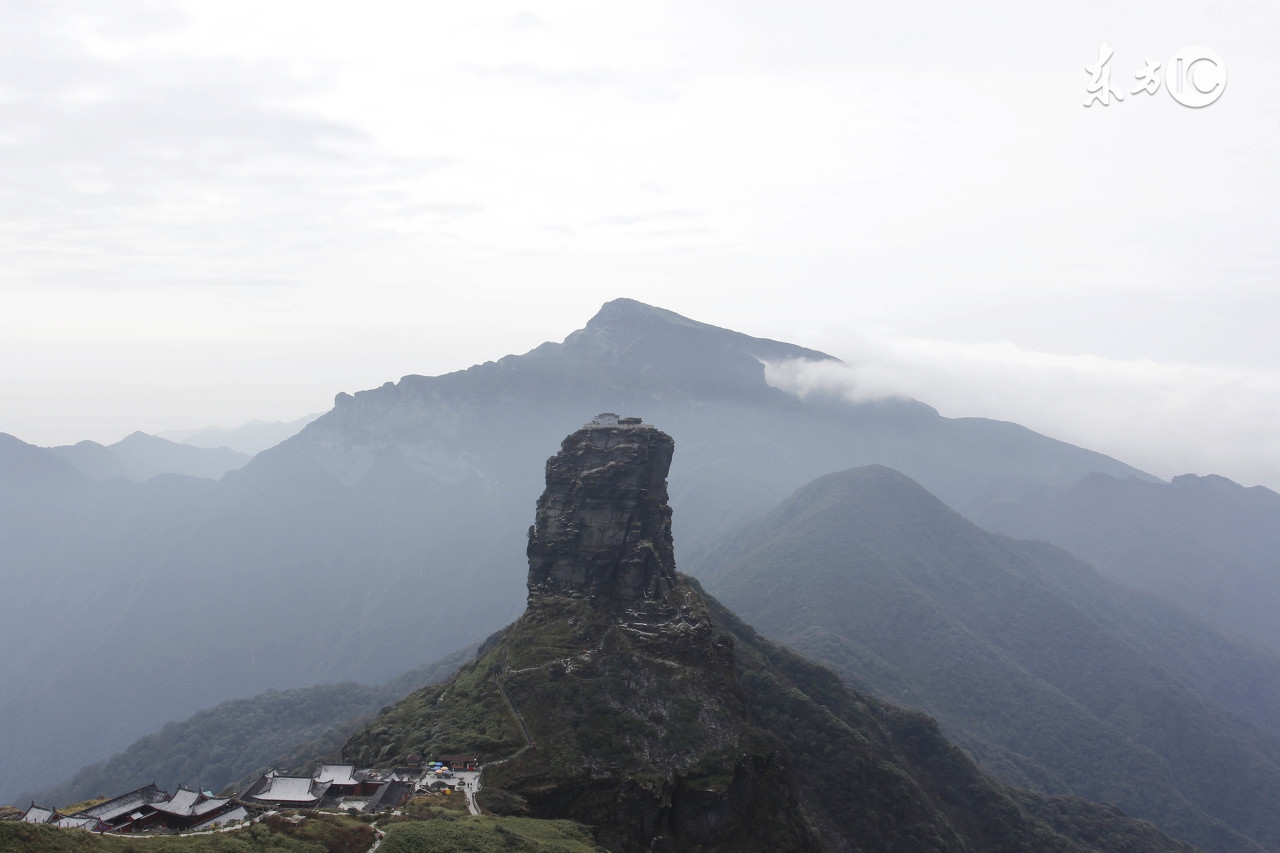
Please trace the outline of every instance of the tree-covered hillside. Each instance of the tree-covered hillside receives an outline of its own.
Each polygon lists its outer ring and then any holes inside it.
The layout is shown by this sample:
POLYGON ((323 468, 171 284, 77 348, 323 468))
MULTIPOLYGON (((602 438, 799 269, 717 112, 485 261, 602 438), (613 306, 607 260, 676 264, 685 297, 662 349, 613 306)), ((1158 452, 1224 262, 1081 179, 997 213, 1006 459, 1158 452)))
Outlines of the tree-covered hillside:
POLYGON ((1090 562, 1108 577, 1135 588, 1154 591, 1225 632, 1280 652, 1280 519, 1280 494, 1261 486, 1245 487, 1220 476, 1182 475, 1165 484, 1093 473, 1068 487, 1025 484, 970 516, 983 527, 1014 536, 1051 542, 1090 562))
POLYGON ((764 639, 700 590, 693 579, 682 579, 674 594, 684 605, 673 625, 631 625, 578 599, 531 608, 447 683, 414 692, 349 739, 343 757, 361 764, 395 765, 411 752, 476 751, 496 763, 486 770, 480 799, 496 810, 542 818, 569 818, 592 826, 609 850, 735 851, 821 850, 938 851, 1189 853, 1193 849, 1114 809, 1070 797, 1051 798, 1008 790, 984 775, 921 713, 896 708, 847 689, 833 673, 764 639))
POLYGON ((348 683, 266 692, 253 697, 222 703, 142 738, 109 759, 87 766, 61 785, 30 795, 33 800, 56 807, 98 796, 113 796, 153 782, 170 791, 180 784, 217 791, 250 775, 255 775, 273 767, 290 770, 328 752, 336 752, 348 735, 380 708, 421 687, 449 677, 475 650, 470 646, 433 663, 421 666, 377 687, 348 683))
POLYGON ((695 569, 710 590, 772 637, 837 670, 847 682, 936 716, 950 737, 967 749, 990 773, 1011 784, 1116 804, 1129 814, 1150 820, 1168 832, 1214 851, 1280 850, 1280 735, 1279 660, 1224 638, 1182 611, 1107 581, 1086 565, 1049 546, 1006 539, 973 526, 902 474, 872 466, 822 477, 726 541, 695 569))

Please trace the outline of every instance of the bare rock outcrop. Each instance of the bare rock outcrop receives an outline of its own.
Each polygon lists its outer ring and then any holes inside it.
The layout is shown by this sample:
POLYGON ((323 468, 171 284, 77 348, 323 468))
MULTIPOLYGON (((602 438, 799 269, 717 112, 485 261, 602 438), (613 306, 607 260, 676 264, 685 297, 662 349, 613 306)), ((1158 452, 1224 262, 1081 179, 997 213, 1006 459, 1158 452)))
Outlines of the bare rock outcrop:
POLYGON ((539 501, 527 548, 529 601, 532 606, 547 596, 590 598, 597 606, 627 606, 643 601, 660 602, 677 586, 666 481, 675 445, 668 434, 630 417, 615 425, 614 418, 588 425, 565 438, 558 454, 547 461, 545 490, 539 501))

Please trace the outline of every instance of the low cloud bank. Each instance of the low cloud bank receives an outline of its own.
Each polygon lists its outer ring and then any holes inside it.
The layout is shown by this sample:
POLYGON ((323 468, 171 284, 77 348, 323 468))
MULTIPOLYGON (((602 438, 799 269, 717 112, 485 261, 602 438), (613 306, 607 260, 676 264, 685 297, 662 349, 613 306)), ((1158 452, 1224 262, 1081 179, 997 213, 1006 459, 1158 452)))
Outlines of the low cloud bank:
POLYGON ((960 343, 882 334, 859 334, 822 347, 845 360, 846 364, 791 361, 766 365, 766 379, 774 386, 797 395, 836 394, 857 402, 903 395, 929 403, 947 417, 984 417, 1017 422, 1039 432, 1104 453, 1165 478, 1184 473, 1221 474, 1246 485, 1280 486, 1280 372, 1169 364, 1143 359, 1125 360, 1089 355, 1060 355, 1024 349, 1008 342, 960 343))

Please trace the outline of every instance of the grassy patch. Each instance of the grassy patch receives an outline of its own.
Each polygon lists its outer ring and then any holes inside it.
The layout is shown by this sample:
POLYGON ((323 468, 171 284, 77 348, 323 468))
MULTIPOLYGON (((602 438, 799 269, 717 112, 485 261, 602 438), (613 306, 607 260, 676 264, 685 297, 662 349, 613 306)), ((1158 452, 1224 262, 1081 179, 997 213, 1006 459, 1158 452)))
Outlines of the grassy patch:
POLYGON ((379 849, 381 853, 490 853, 494 851, 521 851, 525 853, 602 853, 603 849, 594 844, 589 830, 571 821, 505 817, 501 818, 470 816, 454 821, 432 821, 399 823, 388 827, 386 838, 379 849))
POLYGON ((108 797, 103 796, 89 799, 76 803, 58 808, 59 813, 66 815, 72 815, 84 810, 108 801, 108 797))
POLYGON ((261 824, 239 832, 187 837, 158 837, 136 838, 100 836, 79 830, 65 829, 44 825, 0 823, 0 853, 266 853, 333 853, 321 844, 293 838, 275 832, 261 824))
POLYGON ((78 830, 9 822, 0 823, 0 853, 268 853, 364 853, 373 843, 374 831, 361 821, 342 815, 314 814, 295 826, 277 817, 238 831, 185 837, 167 836, 130 838, 102 836, 78 830))
POLYGON ((346 759, 362 766, 391 766, 404 763, 410 754, 436 755, 452 753, 477 754, 482 761, 510 754, 523 745, 523 738, 491 677, 501 669, 501 659, 493 653, 464 667, 451 682, 415 692, 378 717, 366 728, 349 739, 342 749, 346 759))
POLYGON ((306 819, 296 824, 289 823, 277 815, 268 818, 262 822, 272 833, 298 840, 320 844, 327 853, 363 853, 373 844, 375 833, 363 819, 343 814, 325 813, 308 813, 306 819))
POLYGON ((424 794, 413 797, 404 807, 405 819, 414 820, 430 820, 444 817, 452 819, 459 815, 468 813, 465 794, 424 794))

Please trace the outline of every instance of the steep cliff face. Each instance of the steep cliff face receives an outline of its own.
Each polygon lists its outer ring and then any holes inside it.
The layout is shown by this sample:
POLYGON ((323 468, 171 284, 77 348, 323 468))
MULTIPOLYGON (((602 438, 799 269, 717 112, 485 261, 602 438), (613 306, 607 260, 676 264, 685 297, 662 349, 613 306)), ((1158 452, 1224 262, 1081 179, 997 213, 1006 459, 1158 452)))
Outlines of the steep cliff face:
POLYGON ((547 596, 585 596, 603 608, 663 600, 675 587, 676 581, 666 480, 675 446, 670 436, 651 426, 637 424, 620 426, 590 425, 566 437, 558 454, 547 461, 545 490, 538 502, 536 518, 528 543, 530 606, 534 606, 547 596))
MULTIPOLYGON (((548 480, 529 539, 529 604, 522 617, 483 646, 475 661, 444 685, 427 688, 406 698, 346 742, 343 756, 359 764, 396 765, 412 754, 477 753, 485 764, 481 801, 494 811, 573 819, 596 828, 599 844, 613 851, 840 851, 1078 853, 1102 849, 1052 830, 1044 818, 1079 822, 1077 803, 1017 802, 942 737, 932 720, 848 691, 834 674, 769 643, 701 591, 695 581, 674 572, 665 479, 674 446, 669 436, 649 426, 589 427, 568 437, 546 468, 548 480)), ((1145 836, 1120 814, 1097 812, 1088 817, 1091 831, 1136 853, 1186 849, 1157 833, 1145 836)))

